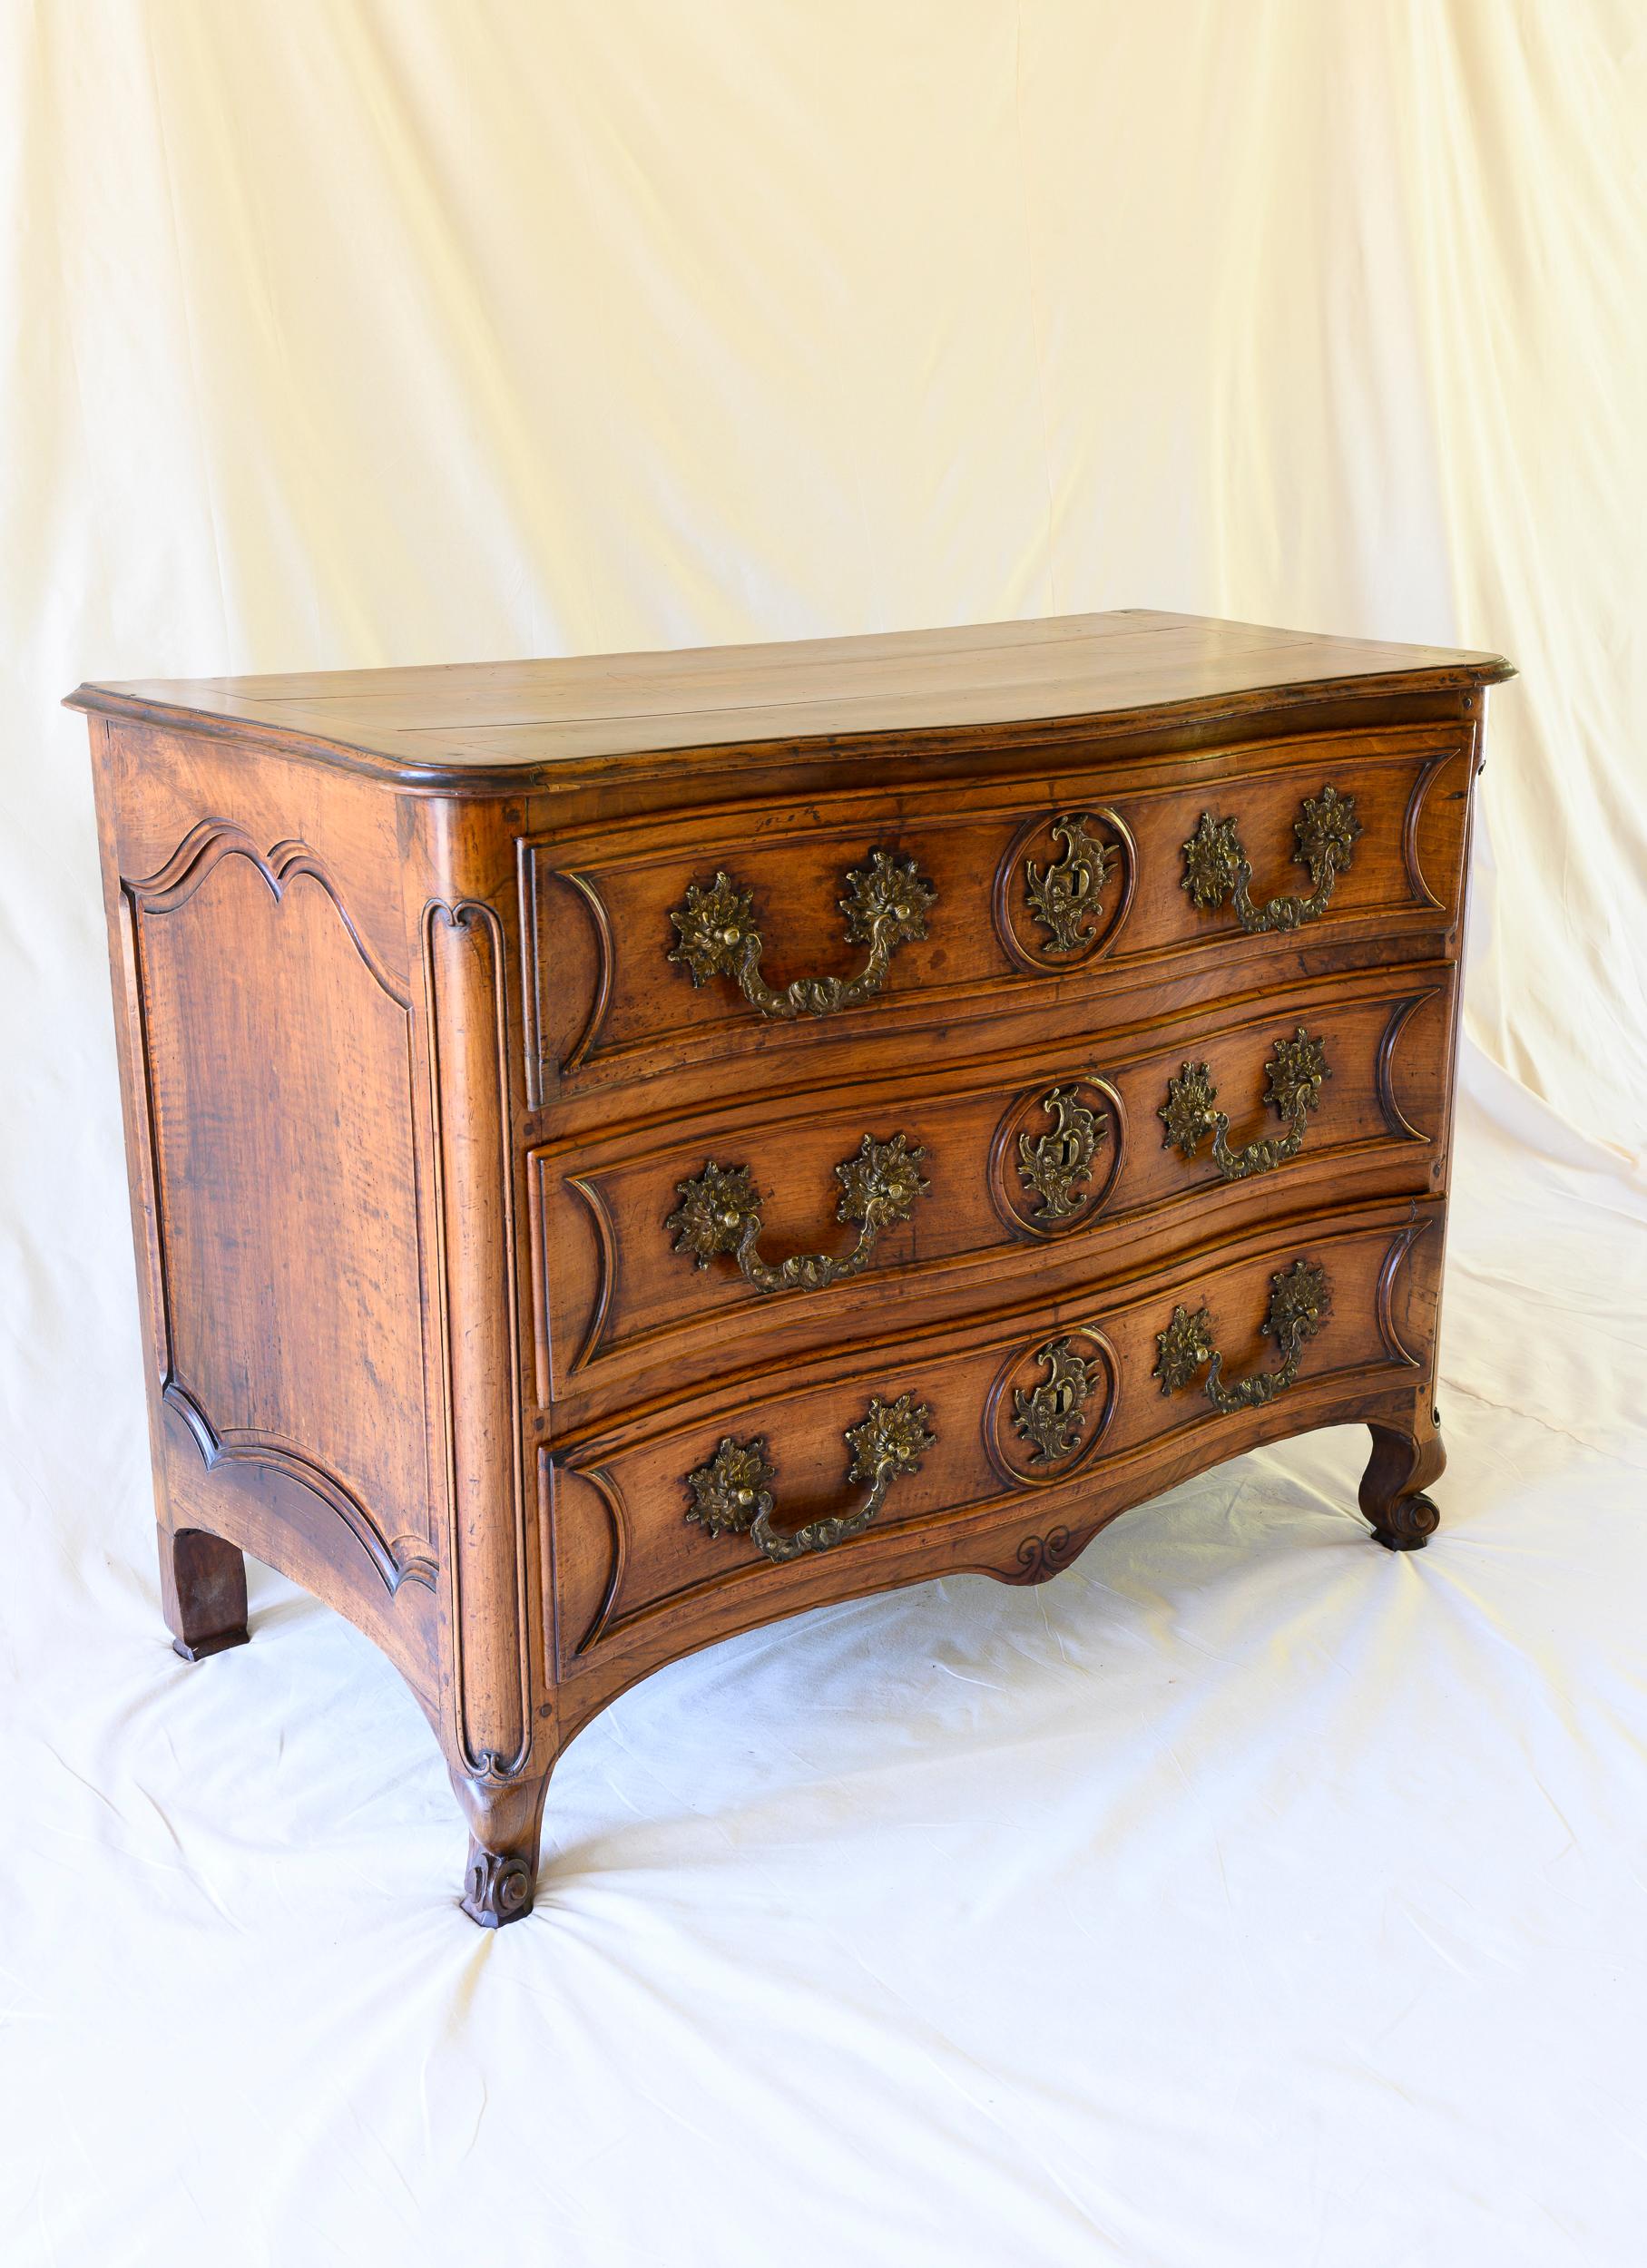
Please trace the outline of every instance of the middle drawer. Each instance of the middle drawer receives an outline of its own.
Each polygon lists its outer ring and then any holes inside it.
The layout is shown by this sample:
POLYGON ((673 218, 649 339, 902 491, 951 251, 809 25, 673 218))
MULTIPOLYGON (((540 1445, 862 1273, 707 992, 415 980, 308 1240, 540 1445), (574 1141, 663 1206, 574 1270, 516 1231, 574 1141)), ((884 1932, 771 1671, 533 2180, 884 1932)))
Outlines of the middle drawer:
POLYGON ((1444 1089, 1453 1014, 1453 969, 1437 963, 1335 976, 1105 1035, 1101 1044, 1077 1028, 1036 1054, 828 1086, 774 1103, 753 1095, 710 1112, 633 1123, 603 1142, 529 1152, 539 1399, 598 1406, 645 1389, 647 1371, 673 1385, 738 1365, 755 1334, 764 1358, 820 1346, 856 1330, 867 1307, 944 1305, 956 1317, 1000 1302, 1026 1271, 1046 1285, 1124 1265, 1141 1238, 1171 1246, 1223 1234, 1247 1218, 1300 1210, 1348 1180, 1366 1194, 1427 1193, 1440 1182, 1444 1089))

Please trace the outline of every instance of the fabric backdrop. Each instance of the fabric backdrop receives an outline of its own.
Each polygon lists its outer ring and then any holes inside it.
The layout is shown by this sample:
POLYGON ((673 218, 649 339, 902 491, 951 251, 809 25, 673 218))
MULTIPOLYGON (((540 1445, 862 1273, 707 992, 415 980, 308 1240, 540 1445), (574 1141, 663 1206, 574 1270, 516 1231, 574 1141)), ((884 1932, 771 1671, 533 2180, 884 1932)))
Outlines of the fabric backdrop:
POLYGON ((1635 0, 0 0, 0 1498, 5 1536, 0 2247, 9 2263, 452 2258, 459 2247, 567 2263, 1102 2262, 1462 2267, 1639 2259, 1644 1692, 1639 1638, 1647 1054, 1647 9, 1635 0), (1504 650, 1524 674, 1495 697, 1475 877, 1463 1167, 1444 1359, 1453 1461, 1441 1540, 1410 1566, 1363 1549, 1349 1512, 1359 1440, 1336 1433, 1242 1461, 1137 1514, 1044 1593, 950 1583, 758 1634, 654 1678, 574 1745, 552 1791, 543 1910, 491 1942, 454 1921, 457 1821, 417 1712, 356 1634, 265 1575, 253 1647, 193 1674, 165 1654, 155 1600, 135 1308, 83 726, 54 705, 77 680, 559 653, 984 621, 1124 604, 1504 650))

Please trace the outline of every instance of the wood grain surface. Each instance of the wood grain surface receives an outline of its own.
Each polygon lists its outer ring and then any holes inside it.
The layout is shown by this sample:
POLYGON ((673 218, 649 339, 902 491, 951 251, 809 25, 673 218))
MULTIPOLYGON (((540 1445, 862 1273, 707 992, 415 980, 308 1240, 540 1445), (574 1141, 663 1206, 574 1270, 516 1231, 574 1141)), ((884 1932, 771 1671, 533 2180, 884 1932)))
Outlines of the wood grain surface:
POLYGON ((335 752, 368 768, 424 781, 451 769, 572 765, 593 758, 778 739, 793 740, 1211 706, 1356 682, 1415 690, 1495 682, 1511 673, 1500 656, 1316 635, 1165 612, 1122 610, 1109 613, 814 640, 526 661, 82 686, 72 699, 78 707, 157 722, 196 718, 244 738, 335 752))

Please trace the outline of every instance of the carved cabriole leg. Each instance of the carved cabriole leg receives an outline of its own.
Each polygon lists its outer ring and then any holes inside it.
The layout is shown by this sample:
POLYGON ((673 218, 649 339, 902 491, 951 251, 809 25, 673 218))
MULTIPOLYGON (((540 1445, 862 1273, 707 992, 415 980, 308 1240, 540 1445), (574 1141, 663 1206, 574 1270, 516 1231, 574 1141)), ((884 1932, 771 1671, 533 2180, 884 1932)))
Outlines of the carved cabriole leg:
POLYGON ((547 1772, 503 1783, 479 1781, 453 1769, 452 1784, 468 1821, 470 1832, 462 1909, 481 1928, 496 1929, 524 1917, 531 1911, 536 1885, 540 1829, 549 1778, 547 1772))
POLYGON ((1422 1549, 1439 1524, 1439 1511, 1424 1491, 1440 1477, 1446 1463, 1445 1452, 1430 1412, 1415 1420, 1412 1432, 1381 1424, 1368 1425, 1374 1448, 1359 1488, 1359 1508, 1371 1525, 1374 1540, 1391 1550, 1422 1549))
POLYGON ((249 1641, 248 1609, 244 1558, 239 1548, 204 1530, 186 1529, 173 1530, 162 1523, 158 1531, 163 1613, 173 1636, 173 1650, 185 1660, 197 1661, 249 1641))

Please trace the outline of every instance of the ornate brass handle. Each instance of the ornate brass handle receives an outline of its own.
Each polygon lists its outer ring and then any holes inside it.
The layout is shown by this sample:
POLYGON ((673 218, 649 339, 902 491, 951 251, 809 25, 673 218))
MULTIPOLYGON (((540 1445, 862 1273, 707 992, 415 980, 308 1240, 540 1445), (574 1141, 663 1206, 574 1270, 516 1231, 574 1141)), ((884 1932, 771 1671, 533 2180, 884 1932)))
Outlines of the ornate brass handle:
POLYGON ((756 920, 753 895, 720 869, 709 885, 689 884, 685 903, 669 915, 678 935, 668 960, 687 966, 696 988, 716 976, 731 976, 750 1002, 763 1015, 776 1020, 831 1013, 857 1006, 881 989, 894 951, 904 943, 926 937, 926 915, 936 899, 936 886, 920 874, 916 860, 872 847, 866 865, 847 870, 847 894, 838 902, 846 917, 847 940, 870 947, 865 966, 854 978, 799 977, 779 992, 766 982, 759 968, 765 943, 756 920))
POLYGON ((1350 868, 1354 844, 1364 831, 1355 817, 1355 799, 1328 785, 1318 798, 1304 800, 1294 829, 1299 841, 1293 857, 1309 871, 1313 887, 1310 896, 1277 896, 1260 906, 1249 894, 1252 869, 1240 845, 1234 817, 1215 818, 1203 810, 1195 834, 1181 846, 1185 870, 1181 884, 1198 908, 1212 911, 1232 895, 1234 911, 1243 929, 1250 933, 1293 931, 1321 915, 1329 903, 1338 875, 1350 868))
POLYGON ((1226 1386, 1221 1377, 1223 1358, 1213 1344, 1211 1319, 1205 1303, 1194 1313, 1177 1305, 1167 1328, 1157 1334, 1158 1362, 1152 1374, 1161 1380, 1162 1394, 1172 1394, 1190 1383, 1204 1364, 1209 1368, 1204 1389, 1214 1408, 1224 1414, 1265 1404, 1297 1380, 1304 1345, 1327 1322, 1330 1306, 1330 1286, 1324 1268, 1300 1258, 1289 1268, 1272 1275, 1270 1302, 1263 1327, 1264 1334, 1275 1340, 1283 1358, 1278 1369, 1253 1373, 1226 1386))
POLYGON ((685 1476, 690 1502, 685 1517, 714 1537, 725 1532, 747 1533, 768 1559, 782 1564, 808 1553, 829 1549, 861 1532, 877 1517, 895 1480, 919 1468, 921 1457, 936 1445, 936 1436, 927 1430, 930 1410, 907 1393, 888 1404, 872 1396, 865 1420, 843 1432, 851 1454, 847 1477, 848 1482, 868 1481, 868 1494, 852 1511, 819 1518, 799 1528, 787 1530, 772 1525, 776 1504, 770 1485, 778 1476, 769 1458, 767 1437, 723 1438, 710 1461, 685 1476))
POLYGON ((762 1293, 797 1287, 818 1291, 866 1268, 881 1231, 909 1217, 916 1199, 929 1190, 917 1168, 926 1152, 899 1134, 882 1143, 866 1133, 856 1155, 834 1167, 841 1189, 836 1217, 859 1227, 858 1244, 846 1256, 797 1255, 775 1264, 762 1259, 755 1248, 762 1229, 761 1198, 747 1168, 722 1168, 710 1160, 701 1174, 676 1184, 682 1203, 664 1225, 677 1233, 675 1252, 691 1255, 701 1270, 719 1254, 732 1253, 746 1281, 762 1293))
POLYGON ((1235 1150, 1227 1144, 1229 1116, 1216 1108, 1216 1089, 1205 1062, 1184 1061, 1180 1075, 1169 1080, 1166 1104, 1156 1112, 1166 1125, 1162 1147, 1177 1147, 1187 1160, 1195 1156, 1206 1133, 1212 1133, 1212 1158, 1223 1178, 1236 1180, 1271 1170, 1298 1155, 1303 1143, 1309 1112, 1318 1106, 1323 1083, 1331 1073, 1326 1062, 1324 1042, 1311 1039, 1301 1025, 1292 1041, 1278 1040, 1267 1065, 1266 1103, 1290 1125, 1285 1137, 1259 1139, 1235 1150))

